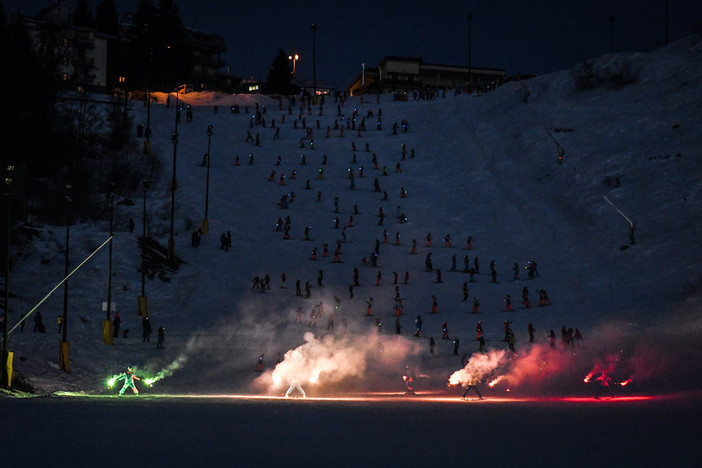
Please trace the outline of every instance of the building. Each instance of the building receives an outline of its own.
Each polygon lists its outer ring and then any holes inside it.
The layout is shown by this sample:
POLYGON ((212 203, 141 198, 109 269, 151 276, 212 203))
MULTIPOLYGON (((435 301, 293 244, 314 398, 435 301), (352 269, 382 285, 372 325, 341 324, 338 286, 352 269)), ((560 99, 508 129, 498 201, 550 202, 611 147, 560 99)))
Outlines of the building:
POLYGON ((186 29, 185 43, 190 52, 191 65, 190 71, 187 81, 193 83, 197 91, 214 89, 219 90, 232 85, 224 82, 224 76, 218 71, 225 66, 221 56, 227 49, 225 43, 221 36, 213 34, 209 34, 194 30, 186 29))
POLYGON ((91 90, 105 91, 107 84, 107 46, 109 37, 92 29, 73 25, 74 10, 64 1, 41 10, 35 17, 24 17, 23 21, 33 49, 41 65, 52 74, 53 81, 67 88, 84 87, 91 90))
MULTIPOLYGON (((129 56, 128 45, 136 35, 131 13, 127 13, 121 17, 119 37, 108 35, 87 27, 74 26, 75 10, 64 0, 60 0, 55 4, 43 9, 36 16, 22 18, 33 48, 42 66, 52 74, 53 81, 67 88, 83 87, 93 91, 105 91, 116 86, 131 89, 143 89, 145 82, 144 76, 151 61, 129 56), (143 69, 137 77, 130 79, 130 62, 143 69)), ((173 81, 193 83, 195 90, 231 90, 237 87, 241 80, 229 73, 220 73, 225 64, 221 57, 227 49, 222 36, 186 29, 184 43, 188 59, 187 73, 176 80, 173 76, 173 81)), ((152 82, 161 83, 162 91, 170 91, 165 84, 171 76, 169 67, 162 65, 161 77, 151 71, 152 82)))
POLYGON ((483 91, 489 91, 501 85, 503 81, 505 73, 504 69, 494 69, 433 64, 425 63, 422 58, 400 57, 386 56, 376 67, 364 69, 347 89, 351 95, 397 92, 410 92, 428 88, 444 88, 467 87, 483 91))

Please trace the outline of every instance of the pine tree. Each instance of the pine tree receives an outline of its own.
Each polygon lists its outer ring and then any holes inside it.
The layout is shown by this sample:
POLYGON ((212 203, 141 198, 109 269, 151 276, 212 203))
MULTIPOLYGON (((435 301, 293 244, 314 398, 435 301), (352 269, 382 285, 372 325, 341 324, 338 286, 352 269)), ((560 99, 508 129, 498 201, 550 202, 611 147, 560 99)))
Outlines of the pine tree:
POLYGON ((295 93, 295 87, 292 82, 294 77, 289 62, 288 56, 283 49, 279 49, 278 53, 274 59, 270 68, 265 89, 266 93, 273 94, 280 94, 287 95, 295 93))
POLYGON ((119 17, 116 10, 115 1, 113 0, 102 0, 98 5, 96 9, 95 28, 99 31, 113 36, 117 36, 119 32, 119 17))
POLYGON ((74 14, 73 21, 75 26, 91 28, 94 27, 94 19, 87 0, 78 0, 76 5, 76 9, 74 14))

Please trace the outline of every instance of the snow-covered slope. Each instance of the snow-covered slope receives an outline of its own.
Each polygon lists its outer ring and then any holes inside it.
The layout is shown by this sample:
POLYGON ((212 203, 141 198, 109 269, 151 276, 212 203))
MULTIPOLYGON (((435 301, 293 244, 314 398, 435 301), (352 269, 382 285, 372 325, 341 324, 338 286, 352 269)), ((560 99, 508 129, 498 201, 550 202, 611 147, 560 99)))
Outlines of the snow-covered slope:
MULTIPOLYGON (((397 102, 389 95, 350 99, 340 110, 348 121, 355 107, 366 120, 367 131, 333 130, 338 104, 331 98, 302 114, 314 132, 314 150, 305 138, 298 102, 293 112, 270 97, 192 93, 182 99, 193 107, 193 122, 179 124, 175 226, 177 255, 186 263, 167 281, 147 278, 146 291, 153 328, 166 327, 166 350, 155 350, 155 337, 143 344, 136 299, 140 292, 141 192, 117 194, 137 204, 116 206, 113 297, 129 335, 108 348, 101 340, 102 303, 107 297, 107 251, 101 252, 70 280, 68 338, 71 348, 72 374, 58 371, 58 337, 54 323, 62 308, 61 288, 40 309, 48 326, 47 334, 32 334, 32 319, 10 339, 17 371, 41 392, 61 389, 102 391, 104 379, 130 363, 152 373, 177 360, 177 371, 161 387, 188 392, 195 383, 204 391, 246 389, 257 376, 253 371, 260 353, 270 370, 277 356, 303 343, 303 333, 313 330, 324 345, 327 359, 350 362, 359 373, 337 368, 334 384, 347 375, 369 375, 362 387, 382 386, 382 378, 395 379, 407 362, 417 366, 439 387, 460 364, 451 341, 441 340, 441 324, 447 322, 450 338, 461 338, 459 354, 476 352, 475 323, 482 321, 489 347, 502 349, 503 321, 511 319, 518 350, 547 344, 546 331, 579 327, 585 337, 574 374, 586 372, 598 350, 634 340, 647 347, 665 335, 674 340, 699 333, 700 239, 702 232, 702 161, 700 137, 702 98, 702 40, 691 36, 648 54, 615 54, 592 60, 594 89, 578 90, 575 79, 583 76, 582 68, 507 84, 487 95, 439 95, 432 100, 397 102), (204 217, 206 168, 199 166, 208 144, 207 125, 212 125, 209 197, 209 231, 198 248, 190 247, 190 237, 204 217), (331 331, 324 316, 315 329, 308 327, 311 307, 321 301, 329 311, 336 296, 342 302, 331 331), (266 108, 266 126, 250 129, 262 139, 260 147, 244 141, 256 103, 266 108), (402 337, 395 337, 393 271, 398 273, 403 304, 402 337), (469 301, 463 302, 465 256, 480 258, 480 272, 469 285, 469 301), (553 305, 522 309, 521 294, 526 285, 535 304, 538 288, 547 290, 553 305), (342 263, 332 263, 333 251, 356 205, 359 211, 343 245, 342 263), (268 273, 272 287, 264 294, 251 291, 252 277, 268 273), (277 219, 291 216, 290 241, 274 230, 277 219), (372 252, 379 239, 378 269, 361 265, 361 259, 372 252), (312 284, 310 300, 295 296, 295 281, 312 284), (425 269, 425 256, 430 252, 443 280, 425 269), (636 224, 636 244, 629 245, 629 226, 617 208, 636 224), (219 234, 233 232, 230 252, 220 249, 219 234), (540 276, 528 280, 525 265, 536 259, 540 276), (420 313, 423 319, 422 339, 413 338, 414 320, 420 313), (349 296, 353 268, 360 269, 360 286, 349 296), (294 192, 295 198, 284 211, 277 205, 282 196, 294 192), (536 345, 527 344, 527 323, 536 326, 536 345), (409 131, 393 135, 392 125, 406 119, 409 131), (495 259, 498 284, 490 283, 489 262, 495 259), (429 356, 427 340, 432 335, 438 342, 435 356, 429 356), (414 150, 417 158, 401 160, 402 145, 414 150), (515 312, 505 313, 504 295, 510 294, 515 312), (374 336, 377 317, 382 319, 382 340, 374 336), (520 281, 512 281, 512 265, 520 264, 520 281), (304 307, 303 324, 295 323, 297 306, 304 307), (373 317, 365 317, 368 298, 373 297, 373 317), (480 301, 480 315, 471 315, 474 297, 480 301), (388 198, 372 190, 375 177, 388 198), (454 247, 444 247, 440 240, 449 233, 454 247), (431 314, 433 294, 438 298, 438 315, 431 314), (129 217, 137 221, 134 233, 127 231, 129 217), (304 226, 310 226, 312 241, 304 241, 304 226), (323 243, 329 243, 330 257, 321 257, 323 243), (428 232, 435 241, 430 249, 423 242, 428 232), (457 255, 457 272, 450 272, 452 255, 457 255), (618 79, 632 77, 634 82, 618 87, 618 79), (400 225, 395 213, 404 213, 409 221, 400 225), (333 197, 339 197, 340 214, 334 213, 333 197), (418 255, 410 255, 412 240, 417 240, 418 255), (465 250, 467 236, 473 237, 473 250, 465 250), (386 216, 383 225, 377 225, 381 206, 386 216), (341 330, 342 315, 347 316, 348 332, 341 330), (562 164, 557 163, 559 145, 565 152, 562 164), (313 247, 319 249, 318 260, 309 260, 313 247), (280 274, 287 274, 286 288, 280 288, 280 274), (241 105, 241 114, 229 112, 233 104, 241 105), (317 286, 318 271, 323 270, 323 287, 317 286), (377 117, 382 108, 382 130, 377 130, 377 117), (384 228, 390 233, 387 245, 382 242, 384 228), (274 140, 273 118, 281 136, 274 140), (355 173, 353 190, 348 169, 355 173), (380 169, 372 168, 375 153, 380 169), (399 232, 401 245, 393 245, 399 232)), ((12 274, 12 324, 62 279, 64 226, 41 226, 39 237, 23 249, 12 274)), ((163 172, 146 197, 150 234, 163 245, 168 245, 174 111, 159 94, 151 110, 153 155, 163 162, 163 172)), ((71 258, 74 266, 107 238, 110 227, 104 223, 71 226, 71 258)), ((146 122, 146 108, 134 101, 131 110, 135 124, 146 122)), ((257 391, 267 391, 269 374, 259 377, 257 391)))

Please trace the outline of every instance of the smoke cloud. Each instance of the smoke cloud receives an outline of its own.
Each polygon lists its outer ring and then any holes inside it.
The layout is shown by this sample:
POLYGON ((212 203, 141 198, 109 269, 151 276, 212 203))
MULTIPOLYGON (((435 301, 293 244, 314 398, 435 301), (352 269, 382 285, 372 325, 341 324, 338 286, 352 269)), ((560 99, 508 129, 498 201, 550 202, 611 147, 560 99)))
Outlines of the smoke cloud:
POLYGON ((370 333, 363 335, 345 335, 340 337, 333 335, 318 337, 308 331, 304 336, 304 343, 284 354, 283 361, 277 364, 273 370, 264 373, 254 381, 253 387, 261 391, 274 392, 294 381, 298 381, 303 385, 312 385, 316 387, 334 384, 350 378, 366 378, 369 365, 372 364, 382 369, 392 368, 397 369, 404 360, 419 353, 419 345, 408 341, 400 337, 391 337, 375 333, 370 333))

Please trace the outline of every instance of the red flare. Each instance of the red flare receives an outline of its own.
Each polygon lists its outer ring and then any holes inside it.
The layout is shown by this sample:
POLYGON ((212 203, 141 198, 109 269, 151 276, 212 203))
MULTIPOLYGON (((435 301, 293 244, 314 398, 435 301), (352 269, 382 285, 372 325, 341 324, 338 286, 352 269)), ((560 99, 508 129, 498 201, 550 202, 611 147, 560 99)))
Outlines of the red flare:
POLYGON ((626 380, 619 383, 619 385, 624 386, 625 386, 632 382, 633 381, 633 377, 632 379, 631 377, 626 380))

